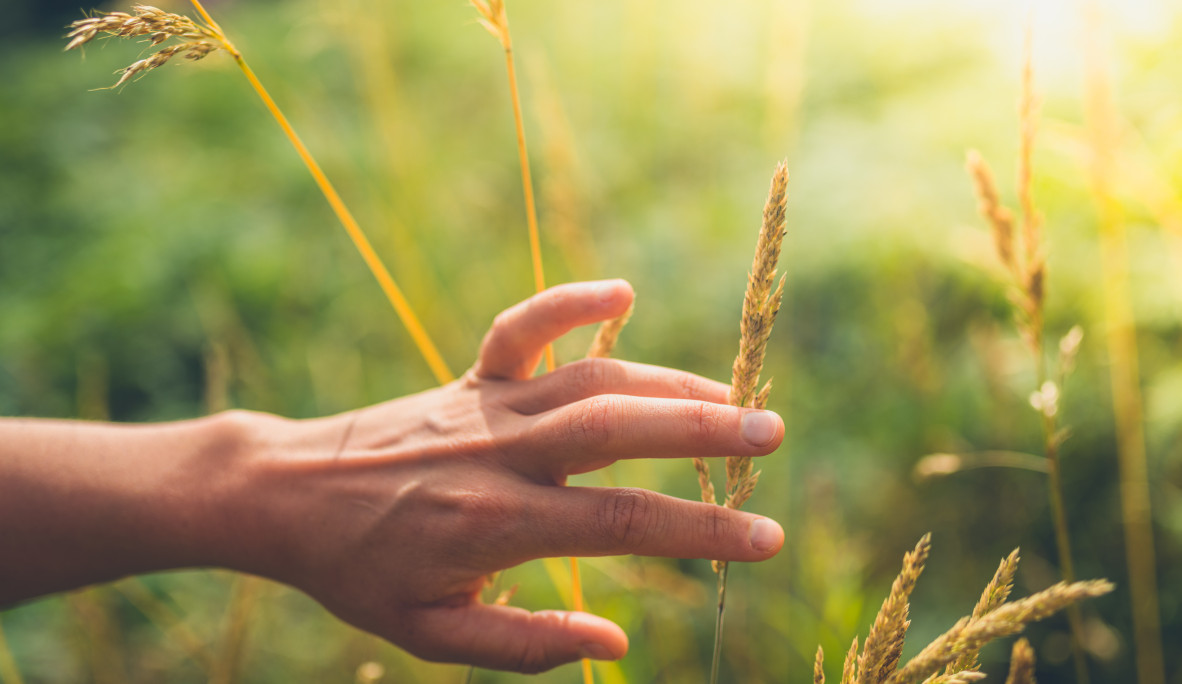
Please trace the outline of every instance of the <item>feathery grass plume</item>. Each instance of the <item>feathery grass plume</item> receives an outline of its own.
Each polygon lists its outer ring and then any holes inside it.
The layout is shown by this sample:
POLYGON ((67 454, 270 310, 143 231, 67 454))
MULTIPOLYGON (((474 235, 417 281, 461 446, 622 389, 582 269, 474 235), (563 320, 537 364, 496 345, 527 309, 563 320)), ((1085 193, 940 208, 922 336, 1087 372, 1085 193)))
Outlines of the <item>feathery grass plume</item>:
MULTIPOLYGON (((759 401, 766 403, 770 387, 770 382, 757 392, 767 344, 781 303, 786 275, 776 283, 777 267, 786 230, 785 220, 788 173, 786 164, 781 162, 777 167, 772 178, 747 288, 745 292, 740 327, 740 350, 733 364, 731 389, 727 400, 733 406, 763 408, 759 401)), ((752 458, 748 457, 727 458, 727 507, 737 509, 749 498, 759 474, 753 474, 752 458)))
POLYGON ((74 22, 66 49, 72 49, 88 43, 101 33, 125 37, 148 35, 150 43, 157 45, 172 36, 184 40, 177 49, 167 48, 124 69, 117 86, 136 74, 156 68, 172 57, 183 53, 193 59, 198 59, 219 48, 229 52, 250 84, 296 150, 405 327, 439 383, 446 384, 455 378, 398 286, 336 190, 239 51, 205 9, 199 0, 190 0, 202 19, 202 25, 182 15, 170 14, 149 6, 135 6, 135 15, 119 12, 108 13, 74 22), (203 47, 206 42, 213 47, 203 47))
MULTIPOLYGON (((1015 548, 1006 558, 1002 559, 994 576, 984 590, 973 611, 971 619, 976 620, 980 619, 1000 606, 1008 599, 1013 587, 1013 580, 1019 560, 1019 549, 1015 548)), ((960 655, 946 666, 944 674, 951 674, 967 670, 975 670, 978 665, 979 652, 969 651, 960 655)))
POLYGON ((1025 637, 1019 639, 1014 643, 1011 653, 1010 669, 1005 684, 1036 684, 1034 673, 1035 654, 1032 647, 1025 637))
MULTIPOLYGON (((878 615, 862 648, 862 658, 855 663, 859 642, 854 638, 843 668, 842 684, 913 684, 921 681, 927 684, 959 684, 977 681, 985 677, 975 669, 979 650, 989 641, 1021 632, 1026 624, 1042 619, 1081 600, 1109 593, 1115 588, 1106 580, 1069 583, 1062 582, 1024 599, 1007 603, 1019 559, 1017 548, 1003 560, 975 606, 972 615, 961 618, 954 626, 927 646, 902 669, 898 669, 898 660, 909 623, 907 601, 930 550, 930 535, 925 535, 913 551, 905 555, 903 569, 878 615)), ((1033 663, 1033 652, 1029 651, 1029 661, 1033 663)))
POLYGON ((1083 599, 1097 597, 1111 592, 1115 587, 1105 579, 1071 583, 1061 582, 1026 598, 1004 604, 976 621, 967 616, 930 644, 905 666, 886 680, 887 684, 909 684, 922 681, 966 652, 977 651, 988 642, 1021 632, 1027 624, 1043 619, 1083 599))
POLYGON ((146 36, 151 46, 155 47, 172 38, 179 39, 177 43, 165 47, 146 58, 137 61, 119 71, 120 79, 108 89, 117 88, 135 76, 162 66, 174 57, 180 55, 194 62, 224 47, 220 34, 211 27, 197 23, 187 17, 166 12, 155 7, 144 5, 134 5, 133 14, 114 12, 94 16, 73 22, 67 35, 69 42, 64 50, 73 50, 89 43, 101 34, 126 38, 146 36))
POLYGON ((823 648, 819 645, 816 653, 814 667, 814 684, 824 684, 825 680, 823 669, 823 648))
MULTIPOLYGON (((1018 194, 1020 209, 1022 250, 1013 247, 1013 213, 1001 206, 991 172, 979 154, 969 152, 968 169, 977 191, 982 215, 992 227, 1002 263, 1010 273, 1013 285, 1010 289, 1016 327, 1030 350, 1036 367, 1036 390, 1031 394, 1030 403, 1040 416, 1044 440, 1043 452, 1048 472, 1047 485, 1061 577, 1065 582, 1073 582, 1075 578, 1065 505, 1063 499, 1058 450, 1066 434, 1057 424, 1060 389, 1074 362, 1074 356, 1082 333, 1072 329, 1074 345, 1070 355, 1061 354, 1057 379, 1052 379, 1048 373, 1044 341, 1044 324, 1046 265, 1042 219, 1035 206, 1033 195, 1033 151, 1037 127, 1038 103, 1034 91, 1033 62, 1033 32, 1028 18, 1024 37, 1021 82, 1019 99, 1020 133, 1018 163, 1018 194)), ((1082 646, 1083 621, 1078 607, 1073 605, 1067 609, 1077 682, 1088 683, 1086 659, 1082 646)), ((1063 341, 1061 348, 1071 343, 1063 341)))
POLYGON ((1018 275, 1013 246, 1013 237, 1014 229, 1012 212, 1002 205, 991 169, 977 150, 968 150, 966 157, 966 167, 973 181, 978 200, 978 210, 991 226, 996 250, 1001 263, 1014 274, 1018 275))
POLYGON ((858 664, 858 676, 861 683, 871 684, 882 681, 896 669, 902 651, 904 639, 909 625, 909 598, 923 569, 931 549, 931 536, 929 532, 921 538, 913 550, 905 555, 902 570, 894 581, 889 595, 884 601, 864 643, 861 657, 858 664))
POLYGON ((847 653, 844 660, 842 673, 841 684, 857 684, 857 668, 858 638, 855 636, 847 653))
MULTIPOLYGON (((728 395, 728 403, 734 406, 764 409, 771 389, 770 381, 757 391, 767 345, 782 299, 786 275, 776 283, 777 267, 786 230, 785 220, 788 173, 786 163, 781 161, 775 169, 764 209, 752 267, 745 292, 740 325, 740 350, 732 366, 732 383, 728 395)), ((752 494, 761 473, 753 472, 752 457, 729 457, 726 464, 727 477, 725 507, 739 509, 752 494)), ((717 683, 720 664, 728 563, 713 560, 712 566, 718 577, 718 598, 710 684, 717 683)), ((703 459, 694 458, 694 465, 698 475, 702 498, 706 503, 717 503, 708 465, 703 459)))
POLYGON ((615 318, 603 322, 599 327, 587 353, 587 358, 605 358, 610 357, 620 333, 633 314, 634 306, 630 306, 623 314, 615 318))

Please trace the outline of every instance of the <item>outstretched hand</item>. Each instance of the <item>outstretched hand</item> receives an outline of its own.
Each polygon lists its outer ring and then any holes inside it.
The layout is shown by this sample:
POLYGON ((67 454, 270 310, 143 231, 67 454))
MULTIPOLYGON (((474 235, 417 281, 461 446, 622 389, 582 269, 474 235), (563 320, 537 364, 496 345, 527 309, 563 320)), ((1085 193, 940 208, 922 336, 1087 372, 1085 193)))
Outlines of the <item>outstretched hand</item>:
POLYGON ((779 446, 784 428, 775 413, 724 406, 728 386, 680 371, 604 359, 583 360, 532 378, 545 346, 572 329, 623 314, 632 301, 632 289, 622 280, 554 287, 498 315, 487 335, 475 366, 459 380, 444 387, 330 418, 294 423, 262 468, 280 499, 262 503, 287 548, 268 557, 287 559, 282 567, 263 570, 308 592, 341 618, 429 660, 461 662, 533 673, 581 658, 618 659, 628 650, 626 634, 612 622, 584 612, 538 611, 481 603, 480 593, 488 574, 540 557, 624 554, 745 561, 767 560, 781 548, 784 532, 770 519, 713 505, 681 500, 643 489, 563 487, 568 475, 598 469, 620 459, 767 454, 779 446))

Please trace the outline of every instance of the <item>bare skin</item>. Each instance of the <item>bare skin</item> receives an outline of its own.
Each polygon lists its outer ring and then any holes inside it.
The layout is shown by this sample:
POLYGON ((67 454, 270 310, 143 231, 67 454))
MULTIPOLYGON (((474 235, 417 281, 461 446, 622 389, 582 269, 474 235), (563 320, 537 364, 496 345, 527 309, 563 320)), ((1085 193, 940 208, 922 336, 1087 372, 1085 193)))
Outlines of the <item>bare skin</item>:
POLYGON ((212 565, 264 576, 302 589, 342 619, 426 659, 526 672, 538 672, 579 658, 618 659, 627 652, 627 636, 614 623, 590 614, 487 605, 478 596, 486 575, 538 557, 630 554, 756 562, 773 556, 783 544, 783 530, 770 519, 639 489, 563 487, 568 475, 601 468, 620 459, 769 454, 783 439, 783 424, 774 413, 725 406, 727 386, 679 371, 611 360, 584 360, 532 378, 545 345, 575 327, 613 318, 629 306, 633 291, 622 281, 560 285, 505 311, 494 321, 472 370, 447 386, 328 418, 296 420, 239 410, 172 424, 133 426, 24 419, 0 419, 0 606, 145 571, 212 565))

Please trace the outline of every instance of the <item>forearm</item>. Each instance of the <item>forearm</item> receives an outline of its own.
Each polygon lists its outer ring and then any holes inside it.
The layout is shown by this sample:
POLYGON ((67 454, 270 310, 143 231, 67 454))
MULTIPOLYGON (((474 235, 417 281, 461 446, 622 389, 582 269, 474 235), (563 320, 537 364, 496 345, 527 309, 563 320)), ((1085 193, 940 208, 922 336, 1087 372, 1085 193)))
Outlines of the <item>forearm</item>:
POLYGON ((31 419, 0 419, 0 606, 55 592, 143 572, 200 565, 228 565, 233 554, 233 534, 244 527, 237 511, 225 504, 244 486, 245 470, 241 466, 250 433, 251 414, 227 413, 192 421, 138 426, 31 419))

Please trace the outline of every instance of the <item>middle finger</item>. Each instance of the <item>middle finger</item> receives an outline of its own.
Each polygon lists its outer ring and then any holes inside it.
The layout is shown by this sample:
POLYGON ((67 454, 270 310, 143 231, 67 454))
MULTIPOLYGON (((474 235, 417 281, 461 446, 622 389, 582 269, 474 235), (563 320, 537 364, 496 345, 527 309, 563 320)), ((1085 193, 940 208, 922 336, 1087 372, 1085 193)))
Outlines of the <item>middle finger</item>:
POLYGON ((782 440, 784 428, 779 416, 769 411, 739 408, 712 402, 602 394, 575 402, 540 415, 526 433, 521 452, 523 459, 513 464, 519 468, 524 465, 533 475, 562 476, 591 470, 625 458, 709 457, 718 456, 759 456, 773 452, 782 440))

